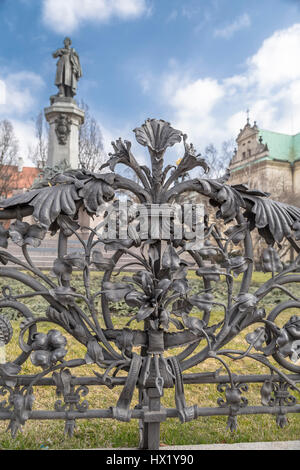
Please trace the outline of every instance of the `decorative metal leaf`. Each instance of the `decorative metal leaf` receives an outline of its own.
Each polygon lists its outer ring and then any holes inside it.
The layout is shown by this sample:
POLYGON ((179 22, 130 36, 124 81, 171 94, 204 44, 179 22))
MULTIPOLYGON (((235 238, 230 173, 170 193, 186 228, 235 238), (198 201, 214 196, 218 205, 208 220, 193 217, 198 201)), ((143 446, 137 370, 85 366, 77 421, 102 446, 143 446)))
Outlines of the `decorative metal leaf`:
POLYGON ((103 285, 103 292, 108 300, 114 302, 118 302, 124 299, 125 296, 133 289, 132 285, 120 283, 104 282, 103 285))
POLYGON ((266 380, 263 385, 260 392, 261 394, 261 402, 263 406, 269 406, 273 389, 272 381, 270 380, 266 380))
POLYGON ((67 330, 69 329, 72 324, 73 327, 74 323, 73 320, 67 312, 68 311, 64 311, 60 312, 55 309, 52 307, 48 307, 46 314, 49 319, 62 325, 67 330))
POLYGON ((111 143, 114 149, 114 154, 109 153, 110 159, 106 163, 101 166, 101 170, 102 169, 108 166, 113 173, 117 164, 124 164, 130 166, 133 164, 136 164, 136 162, 132 155, 131 150, 132 143, 126 140, 124 142, 120 137, 119 139, 111 143))
POLYGON ((189 285, 187 279, 177 279, 179 280, 175 280, 172 284, 172 289, 182 295, 187 294, 187 293, 189 290, 189 285))
POLYGON ((11 362, 8 362, 4 364, 0 364, 0 376, 7 377, 13 377, 17 375, 21 370, 21 366, 11 362))
POLYGON ((10 322, 7 318, 2 315, 0 315, 0 346, 7 345, 10 341, 13 335, 13 329, 10 322))
POLYGON ((84 204, 87 210, 92 214, 96 214, 98 209, 100 205, 110 201, 114 198, 115 193, 111 185, 113 184, 114 180, 114 173, 102 175, 102 179, 93 179, 85 184, 82 189, 79 190, 79 196, 84 199, 84 204))
POLYGON ((229 268, 233 273, 235 277, 244 272, 248 269, 249 264, 251 264, 252 260, 248 258, 245 258, 241 256, 236 256, 238 257, 234 257, 230 258, 221 264, 222 267, 229 268))
POLYGON ((172 304, 172 313, 177 316, 180 316, 185 313, 188 314, 190 313, 193 307, 193 306, 188 300, 184 299, 179 299, 172 304))
POLYGON ((172 245, 168 245, 168 246, 165 251, 162 258, 162 265, 163 269, 170 269, 171 271, 175 271, 180 268, 181 262, 181 260, 177 253, 175 249, 172 245))
POLYGON ((294 230, 294 234, 295 238, 297 241, 300 240, 300 221, 297 221, 297 222, 293 224, 292 229, 294 230))
POLYGON ((247 226, 246 225, 236 225, 232 227, 231 227, 224 232, 225 235, 228 236, 231 241, 236 245, 238 244, 245 239, 247 226))
POLYGON ((145 301, 145 297, 142 293, 135 290, 131 290, 128 294, 125 295, 125 302, 131 307, 141 307, 145 301))
POLYGON ((282 271, 283 267, 282 263, 278 254, 274 249, 273 247, 267 247, 263 252, 262 257, 262 261, 264 272, 273 272, 273 273, 282 271))
POLYGON ((250 221, 255 226, 259 229, 264 229, 264 231, 260 230, 261 235, 265 238, 268 243, 271 239, 271 243, 275 241, 278 243, 282 242, 284 237, 290 237, 292 234, 292 229, 296 221, 300 221, 300 208, 295 207, 284 203, 261 197, 252 196, 248 194, 243 195, 244 199, 250 201, 252 204, 252 208, 246 211, 245 215, 250 221))
POLYGON ((195 295, 193 295, 188 298, 188 302, 193 306, 197 307, 199 310, 210 311, 212 307, 212 303, 214 299, 213 295, 209 293, 206 293, 201 296, 195 295))
POLYGON ((185 134, 183 137, 185 149, 185 153, 184 156, 180 162, 176 171, 175 172, 174 176, 181 175, 195 168, 200 166, 204 169, 205 173, 208 173, 210 169, 205 159, 199 157, 202 154, 197 154, 196 150, 192 144, 187 144, 187 137, 185 134))
POLYGON ((205 257, 205 256, 209 257, 213 257, 217 255, 218 251, 217 252, 217 247, 213 245, 212 244, 209 240, 206 240, 204 243, 204 247, 196 251, 202 256, 205 257))
POLYGON ((33 217, 45 228, 48 228, 61 213, 71 216, 75 215, 77 210, 75 202, 80 199, 77 193, 75 186, 72 184, 65 184, 41 189, 29 204, 34 207, 33 217))
POLYGON ((196 270, 196 273, 197 275, 202 277, 208 281, 213 281, 218 282, 220 279, 220 275, 221 273, 219 268, 215 265, 210 265, 212 266, 208 266, 202 267, 196 270))
POLYGON ((58 258, 54 261, 53 265, 52 270, 55 275, 63 280, 67 281, 70 280, 72 272, 72 266, 63 259, 62 258, 58 258))
POLYGON ((258 298, 252 294, 250 293, 245 293, 247 294, 242 294, 238 296, 237 300, 237 304, 240 312, 245 312, 249 313, 253 312, 258 302, 258 298))
POLYGON ((64 256, 63 260, 70 265, 79 269, 82 270, 86 267, 86 260, 85 253, 83 252, 71 252, 64 256))
POLYGON ((115 265, 114 260, 110 257, 105 257, 101 251, 99 250, 94 250, 92 253, 92 260, 97 269, 101 271, 105 271, 109 269, 113 269, 115 265))
POLYGON ((1 247, 6 249, 8 245, 8 241, 9 235, 7 230, 5 229, 4 228, 2 223, 0 223, 0 247, 1 247))
POLYGON ((263 351, 262 347, 267 338, 267 335, 264 327, 260 327, 253 332, 246 335, 246 340, 249 344, 254 346, 254 348, 258 351, 263 351))
POLYGON ((196 317, 190 317, 186 315, 183 315, 182 317, 184 325, 189 329, 190 329, 192 333, 197 335, 198 334, 202 331, 205 326, 205 322, 202 320, 196 317))
POLYGON ((137 321, 142 321, 146 319, 153 313, 155 308, 149 304, 145 304, 140 308, 136 317, 137 321))
MULTIPOLYGON (((159 324, 161 328, 163 328, 164 331, 168 331, 170 320, 170 314, 167 310, 163 310, 160 315, 159 320, 159 324)), ((178 323, 180 323, 179 321, 178 323)))
POLYGON ((24 193, 18 194, 15 195, 9 198, 0 201, 0 207, 5 209, 7 208, 11 208, 19 206, 26 204, 29 204, 34 198, 34 197, 40 193, 41 189, 36 189, 24 193))
POLYGON ((174 318, 170 318, 169 321, 174 324, 177 329, 180 330, 184 330, 185 327, 184 326, 179 320, 174 318))
POLYGON ((220 217, 224 219, 225 223, 232 221, 237 215, 239 211, 240 207, 245 207, 245 204, 242 198, 237 191, 234 190, 231 186, 225 185, 220 185, 220 189, 217 194, 214 200, 211 201, 214 206, 216 202, 220 206, 220 210, 217 214, 217 217, 220 217))
POLYGON ((89 364, 101 362, 104 359, 103 352, 102 348, 96 340, 91 340, 88 342, 87 349, 87 353, 85 357, 86 363, 89 364))
POLYGON ((50 226, 51 234, 54 235, 60 227, 61 228, 64 235, 68 237, 72 236, 80 227, 80 225, 74 220, 70 217, 65 215, 60 214, 62 215, 59 215, 55 222, 50 226))
POLYGON ((154 152, 156 153, 160 153, 164 152, 167 148, 172 146, 177 143, 181 142, 182 137, 182 132, 171 127, 170 123, 163 120, 149 119, 140 127, 133 130, 136 135, 136 139, 139 144, 146 146, 154 152))
POLYGON ((49 291, 52 296, 57 300, 64 305, 68 305, 73 303, 74 299, 73 294, 75 293, 75 289, 68 287, 59 286, 54 289, 50 289, 49 291))

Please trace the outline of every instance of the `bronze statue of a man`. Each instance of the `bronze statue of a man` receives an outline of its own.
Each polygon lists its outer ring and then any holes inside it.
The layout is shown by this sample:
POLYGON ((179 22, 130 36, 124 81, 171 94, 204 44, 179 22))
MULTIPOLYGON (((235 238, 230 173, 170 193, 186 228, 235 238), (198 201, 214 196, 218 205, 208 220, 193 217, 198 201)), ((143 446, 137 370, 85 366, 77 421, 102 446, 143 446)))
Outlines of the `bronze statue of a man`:
POLYGON ((64 47, 57 50, 52 54, 54 58, 58 58, 56 75, 55 84, 59 89, 58 96, 63 97, 73 97, 76 95, 77 85, 78 81, 82 75, 82 71, 78 55, 74 48, 70 48, 72 43, 70 38, 66 37, 64 41, 64 47))

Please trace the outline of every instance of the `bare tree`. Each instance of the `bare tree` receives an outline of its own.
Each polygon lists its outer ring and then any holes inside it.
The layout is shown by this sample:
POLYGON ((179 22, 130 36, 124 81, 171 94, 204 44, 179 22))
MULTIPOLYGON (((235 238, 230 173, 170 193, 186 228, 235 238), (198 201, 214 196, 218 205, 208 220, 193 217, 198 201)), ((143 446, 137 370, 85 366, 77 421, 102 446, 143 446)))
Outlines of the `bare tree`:
POLYGON ((104 149, 103 142, 103 138, 101 130, 96 120, 90 113, 88 105, 82 100, 80 106, 84 110, 85 114, 85 120, 83 124, 79 130, 79 161, 81 168, 88 169, 86 170, 94 171, 104 163, 107 159, 104 149))
POLYGON ((233 138, 223 142, 221 147, 221 151, 218 151, 216 147, 211 143, 205 148, 204 155, 208 165, 210 167, 210 171, 208 176, 212 178, 218 178, 224 175, 226 171, 230 164, 234 149, 234 142, 233 138))
POLYGON ((43 111, 41 111, 36 118, 35 123, 35 133, 37 140, 36 146, 29 146, 29 157, 37 167, 41 168, 41 169, 46 167, 48 155, 49 126, 44 116, 43 111))
POLYGON ((18 172, 16 166, 18 163, 18 158, 19 146, 18 141, 15 135, 12 123, 7 120, 2 120, 0 123, 0 198, 6 198, 12 190, 16 188, 18 179, 18 172))

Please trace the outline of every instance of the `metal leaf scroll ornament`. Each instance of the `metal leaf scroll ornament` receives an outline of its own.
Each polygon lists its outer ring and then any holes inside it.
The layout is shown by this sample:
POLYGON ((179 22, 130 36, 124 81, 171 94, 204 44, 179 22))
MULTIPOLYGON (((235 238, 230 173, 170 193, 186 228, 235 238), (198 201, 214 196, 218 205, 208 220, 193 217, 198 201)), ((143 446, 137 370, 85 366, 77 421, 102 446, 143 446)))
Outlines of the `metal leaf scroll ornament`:
POLYGON ((263 252, 262 259, 264 272, 271 272, 273 273, 282 271, 283 267, 282 263, 278 254, 273 247, 267 247, 263 252))
POLYGON ((151 156, 153 181, 156 183, 161 183, 163 179, 162 168, 163 170, 163 156, 168 147, 171 147, 182 140, 182 135, 181 131, 174 129, 167 121, 152 119, 148 119, 141 127, 134 129, 137 142, 142 145, 148 147, 151 156))
POLYGON ((36 366, 40 366, 44 369, 46 369, 52 365, 56 364, 58 361, 62 361, 67 353, 66 346, 67 342, 66 338, 57 330, 50 330, 47 334, 41 333, 36 333, 33 338, 31 358, 32 363, 36 366))
POLYGON ((160 155, 162 157, 167 148, 172 146, 177 143, 181 142, 182 136, 182 132, 171 127, 170 123, 162 120, 148 119, 141 127, 134 129, 136 135, 136 139, 138 143, 149 148, 149 150, 156 154, 160 155))
POLYGON ((44 181, 42 186, 38 189, 31 190, 25 193, 16 195, 0 202, 0 208, 7 209, 13 208, 22 214, 22 209, 28 215, 32 214, 39 226, 47 230, 53 228, 53 224, 60 218, 70 215, 71 219, 76 218, 80 206, 83 205, 89 214, 97 214, 98 206, 113 199, 114 193, 111 187, 114 181, 115 176, 112 174, 92 174, 83 170, 71 170, 63 174, 59 173, 48 181, 44 181))
POLYGON ((285 357, 289 357, 294 363, 298 362, 300 358, 300 316, 293 315, 284 326, 281 330, 276 342, 278 347, 279 352, 285 357))
POLYGON ((225 398, 218 401, 232 431, 236 429, 238 416, 247 402, 242 392, 247 391, 246 383, 255 381, 255 375, 235 376, 230 365, 244 359, 258 362, 263 369, 264 383, 261 389, 261 406, 251 405, 246 413, 274 413, 275 406, 277 425, 284 426, 287 412, 299 413, 300 409, 287 390, 298 390, 299 375, 300 301, 294 285, 300 283, 299 268, 300 209, 271 200, 267 193, 241 185, 230 186, 228 170, 220 179, 207 178, 208 166, 184 133, 162 120, 149 119, 134 131, 137 142, 149 150, 151 163, 150 168, 138 164, 131 141, 115 139, 110 157, 98 173, 64 167, 47 169, 31 190, 0 202, 0 219, 12 222, 6 225, 0 223, 0 274, 11 287, 3 290, 0 302, 0 342, 7 345, 12 337, 12 327, 2 311, 8 307, 24 317, 19 340, 21 351, 16 360, 0 365, 0 396, 7 395, 1 406, 0 416, 11 421, 10 428, 14 435, 25 421, 46 414, 38 409, 32 414, 32 389, 47 384, 55 385, 60 397, 53 412, 47 411, 47 418, 57 418, 57 412, 66 420, 65 432, 71 436, 77 419, 104 416, 126 422, 134 418, 139 419, 145 448, 159 446, 158 424, 172 414, 183 422, 220 412, 219 408, 208 409, 197 405, 187 407, 184 394, 184 383, 219 383, 219 390, 225 392, 225 398), (87 402, 80 399, 88 393, 87 385, 122 388, 116 405, 107 410, 87 410, 87 402), (50 274, 37 266, 27 246, 41 247, 47 231, 57 236, 57 252, 50 274), (257 262, 251 234, 258 231, 267 243, 261 262, 264 270, 273 274, 260 286, 251 282, 252 272, 257 262), (155 236, 149 227, 142 229, 140 215, 152 223, 150 215, 153 205, 173 208, 168 220, 159 217, 159 228, 170 228, 170 236, 155 236), (127 238, 105 237, 109 221, 115 220, 118 229, 126 217, 118 204, 122 192, 126 193, 127 238), (195 202, 189 206, 190 221, 186 223, 182 210, 187 193, 194 198, 195 192, 201 202, 206 201, 202 215, 198 215, 195 202), (86 227, 83 234, 78 221, 82 210, 90 216, 101 215, 100 227, 86 227), (165 388, 175 389, 176 410, 166 410, 159 405, 165 388), (280 259, 275 247, 283 241, 291 245, 296 254, 289 264, 280 259), (277 289, 286 297, 266 316, 265 297, 277 289), (69 358, 65 333, 80 344, 80 358, 69 358), (176 144, 180 144, 182 154, 164 167, 164 155, 176 144), (191 244, 189 235, 194 234, 199 223, 203 229, 203 245, 191 244), (7 249, 9 240, 21 247, 23 258, 14 256, 7 249), (118 164, 127 165, 135 174, 134 179, 117 172, 118 164), (40 305, 42 310, 46 302, 45 313, 36 317, 28 305, 40 305), (92 363, 93 377, 87 377, 77 370, 92 363), (118 329, 114 311, 124 314, 124 328, 118 329), (137 387, 139 391, 139 404, 133 409, 132 402, 137 387), (201 167, 201 175, 194 177, 188 172, 201 167), (216 360, 222 369, 207 371, 216 360), (187 372, 196 366, 204 370, 191 375, 187 372), (25 375, 27 361, 31 361, 31 375, 25 375), (233 349, 241 337, 245 340, 239 350, 233 349), (182 235, 175 237, 178 226, 184 229, 182 235), (76 238, 81 248, 71 250, 76 238), (11 280, 18 280, 16 292, 11 280), (102 271, 101 276, 95 275, 92 270, 102 271), (24 218, 33 215, 34 223, 24 218), (107 166, 111 173, 101 173, 107 166), (37 328, 43 322, 43 331, 37 328))
POLYGON ((0 315, 0 347, 6 345, 11 341, 13 334, 13 329, 10 322, 7 318, 2 315, 0 315))

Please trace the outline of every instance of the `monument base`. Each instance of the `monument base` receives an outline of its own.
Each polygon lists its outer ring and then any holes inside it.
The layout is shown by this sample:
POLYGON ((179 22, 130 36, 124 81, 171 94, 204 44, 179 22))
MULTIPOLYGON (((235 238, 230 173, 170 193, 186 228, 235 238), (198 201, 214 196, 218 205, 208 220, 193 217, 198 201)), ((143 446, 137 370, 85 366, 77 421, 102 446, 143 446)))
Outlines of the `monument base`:
POLYGON ((47 166, 52 167, 59 165, 65 160, 73 169, 77 169, 79 165, 79 127, 84 123, 84 111, 78 107, 76 101, 72 98, 54 96, 50 98, 51 105, 44 110, 46 119, 50 126, 49 135, 49 142, 47 166))

